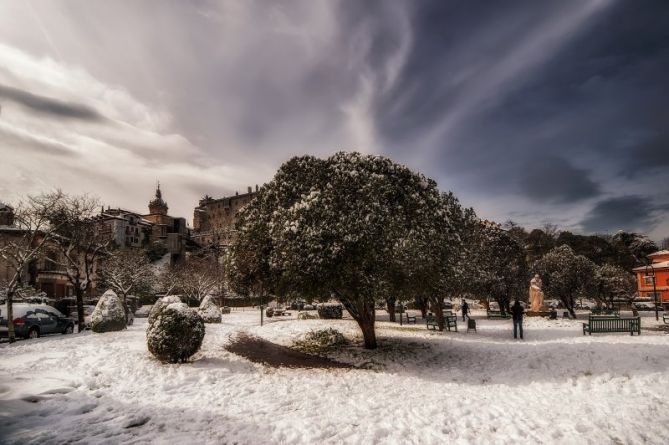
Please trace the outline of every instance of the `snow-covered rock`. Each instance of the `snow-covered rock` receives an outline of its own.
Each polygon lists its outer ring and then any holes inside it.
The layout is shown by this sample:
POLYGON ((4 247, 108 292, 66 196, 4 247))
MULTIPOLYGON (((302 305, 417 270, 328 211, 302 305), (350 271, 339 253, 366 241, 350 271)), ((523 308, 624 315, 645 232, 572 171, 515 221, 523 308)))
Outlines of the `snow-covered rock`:
POLYGON ((170 304, 175 303, 182 303, 179 297, 175 295, 168 295, 157 300, 155 304, 152 307, 149 313, 148 318, 148 323, 152 324, 162 310, 170 304))
POLYGON ((205 332, 204 320, 195 310, 180 302, 175 302, 169 304, 159 311, 147 330, 147 344, 150 352, 161 361, 169 363, 184 363, 201 348, 205 332))
POLYGON ((91 315, 91 328, 93 332, 100 333, 115 331, 125 330, 127 321, 125 311, 121 300, 113 290, 107 290, 101 297, 91 315))
POLYGON ((207 294, 203 299, 198 309, 198 313, 203 319, 205 323, 221 323, 222 319, 222 314, 218 307, 214 302, 211 296, 207 294))

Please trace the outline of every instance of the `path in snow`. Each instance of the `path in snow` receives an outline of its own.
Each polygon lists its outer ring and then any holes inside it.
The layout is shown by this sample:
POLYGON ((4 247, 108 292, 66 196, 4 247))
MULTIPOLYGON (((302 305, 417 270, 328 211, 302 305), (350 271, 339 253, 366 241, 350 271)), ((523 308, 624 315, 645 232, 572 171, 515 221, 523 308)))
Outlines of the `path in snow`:
MULTIPOLYGON (((0 345, 0 442, 25 444, 78 443, 238 443, 242 444, 383 443, 594 443, 669 443, 669 334, 644 330, 640 337, 621 334, 582 336, 580 321, 528 319, 525 342, 512 340, 510 321, 478 319, 478 333, 428 332, 424 325, 401 326, 383 321, 378 323, 379 351, 347 348, 330 358, 371 369, 319 369, 273 368, 249 361, 224 349, 241 332, 285 346, 311 329, 335 327, 354 341, 360 341, 357 326, 350 320, 269 320, 260 328, 258 312, 232 312, 221 325, 208 325, 203 347, 190 364, 165 366, 151 357, 146 348, 144 318, 122 333, 61 335, 0 345)), ((643 326, 653 325, 655 320, 644 316, 643 326)))

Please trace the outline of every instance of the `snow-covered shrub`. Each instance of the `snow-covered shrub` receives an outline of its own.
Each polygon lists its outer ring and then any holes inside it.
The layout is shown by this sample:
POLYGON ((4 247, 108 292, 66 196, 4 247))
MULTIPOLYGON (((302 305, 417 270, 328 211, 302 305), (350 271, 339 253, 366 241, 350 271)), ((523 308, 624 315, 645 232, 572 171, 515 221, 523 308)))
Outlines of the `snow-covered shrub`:
POLYGON ((93 332, 100 333, 118 331, 125 329, 127 320, 122 301, 113 290, 107 290, 101 297, 91 315, 91 328, 93 332))
POLYGON ((231 312, 231 308, 227 306, 224 306, 220 308, 221 313, 224 314, 230 314, 231 312))
POLYGON ((193 309, 189 308, 186 304, 178 302, 169 304, 157 313, 147 330, 147 344, 150 352, 161 361, 169 363, 181 363, 185 362, 200 349, 205 333, 204 319, 193 309))
POLYGON ((155 304, 152 307, 149 313, 148 320, 148 324, 151 325, 155 320, 161 311, 165 308, 170 304, 175 303, 182 303, 181 299, 175 295, 168 295, 157 300, 155 304))
POLYGON ((319 330, 313 330, 305 334, 302 338, 295 341, 293 345, 294 348, 306 353, 317 354, 322 354, 342 347, 348 344, 348 342, 344 335, 335 329, 331 328, 319 330))
POLYGON ((211 296, 207 294, 203 299, 198 309, 198 313, 203 319, 205 323, 221 323, 222 319, 222 314, 218 307, 214 302, 211 296))
POLYGON ((272 317, 274 314, 274 309, 271 307, 267 307, 265 311, 265 315, 268 317, 272 317))
POLYGON ((318 314, 321 319, 341 319, 343 315, 343 309, 341 305, 331 304, 324 304, 318 306, 318 314))
POLYGON ((308 313, 309 312, 300 312, 297 317, 299 321, 300 320, 311 319, 315 319, 319 318, 317 315, 308 313))

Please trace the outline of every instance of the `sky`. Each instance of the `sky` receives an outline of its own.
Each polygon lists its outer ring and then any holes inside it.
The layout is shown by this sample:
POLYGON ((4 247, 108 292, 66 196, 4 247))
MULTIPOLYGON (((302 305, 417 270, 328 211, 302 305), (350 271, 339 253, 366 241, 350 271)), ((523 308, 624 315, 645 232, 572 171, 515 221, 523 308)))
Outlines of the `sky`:
POLYGON ((435 179, 443 191, 450 190, 483 218, 503 222, 510 219, 531 229, 549 223, 577 233, 613 233, 619 230, 641 231, 658 240, 669 236, 669 4, 663 0, 625 1, 608 0, 406 1, 307 0, 275 1, 116 1, 88 0, 18 1, 0 0, 0 201, 14 202, 25 194, 60 188, 69 193, 97 195, 103 204, 144 212, 159 180, 171 214, 192 219, 193 209, 204 194, 220 197, 269 181, 280 164, 295 155, 327 156, 343 149, 387 156, 435 179))

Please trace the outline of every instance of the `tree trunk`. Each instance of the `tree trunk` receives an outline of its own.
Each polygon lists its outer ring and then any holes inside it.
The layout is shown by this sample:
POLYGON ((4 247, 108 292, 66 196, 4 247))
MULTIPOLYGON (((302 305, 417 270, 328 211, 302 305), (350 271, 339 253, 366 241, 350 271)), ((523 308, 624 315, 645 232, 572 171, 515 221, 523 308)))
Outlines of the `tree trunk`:
POLYGON ((366 301, 359 301, 351 302, 343 298, 339 300, 358 324, 362 332, 364 341, 364 347, 367 349, 377 349, 377 344, 374 325, 375 323, 375 315, 374 304, 366 301))
POLYGON ((12 343, 16 341, 15 330, 13 319, 14 319, 13 312, 13 297, 14 291, 8 291, 6 300, 7 312, 6 316, 8 325, 8 335, 9 343, 12 343))
POLYGON ((389 314, 389 318, 391 322, 396 322, 395 309, 396 298, 394 297, 387 297, 386 300, 387 306, 387 310, 389 314))
POLYGON ((75 287, 76 301, 77 310, 78 330, 79 333, 84 331, 85 329, 84 311, 83 296, 84 292, 78 282, 75 287))
POLYGON ((425 299, 421 297, 416 297, 415 300, 416 304, 420 310, 422 319, 425 319, 427 315, 427 307, 425 299))
POLYGON ((443 298, 438 298, 432 302, 432 307, 435 314, 436 319, 438 326, 439 331, 443 331, 445 327, 445 320, 443 312, 443 298))

